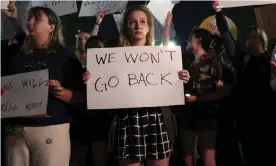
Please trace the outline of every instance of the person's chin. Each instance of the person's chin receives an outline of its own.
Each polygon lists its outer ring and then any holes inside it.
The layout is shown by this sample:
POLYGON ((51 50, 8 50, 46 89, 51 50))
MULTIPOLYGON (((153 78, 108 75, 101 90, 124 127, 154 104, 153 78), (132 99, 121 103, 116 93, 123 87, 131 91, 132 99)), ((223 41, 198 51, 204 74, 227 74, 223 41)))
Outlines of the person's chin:
POLYGON ((135 40, 140 40, 144 39, 144 36, 142 35, 135 35, 135 40))

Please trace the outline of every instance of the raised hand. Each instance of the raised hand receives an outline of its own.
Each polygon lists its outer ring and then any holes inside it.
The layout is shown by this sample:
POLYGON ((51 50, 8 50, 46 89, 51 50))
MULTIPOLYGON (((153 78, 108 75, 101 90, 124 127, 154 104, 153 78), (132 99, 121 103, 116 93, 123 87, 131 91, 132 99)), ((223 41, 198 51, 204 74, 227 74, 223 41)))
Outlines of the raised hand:
POLYGON ((8 7, 7 5, 8 9, 2 9, 2 11, 7 17, 12 18, 17 18, 17 8, 15 2, 16 1, 10 1, 8 7))
POLYGON ((215 12, 219 12, 223 9, 221 9, 219 0, 214 0, 212 4, 212 6, 215 12))
POLYGON ((106 11, 102 10, 104 11, 99 11, 96 16, 96 23, 100 25, 102 21, 103 20, 106 13, 106 11))

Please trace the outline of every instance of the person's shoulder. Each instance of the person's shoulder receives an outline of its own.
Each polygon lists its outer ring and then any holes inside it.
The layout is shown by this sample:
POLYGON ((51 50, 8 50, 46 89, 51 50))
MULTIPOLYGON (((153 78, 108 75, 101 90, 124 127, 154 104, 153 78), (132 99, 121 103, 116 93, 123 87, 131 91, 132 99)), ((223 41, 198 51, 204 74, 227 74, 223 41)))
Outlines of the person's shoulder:
POLYGON ((69 59, 73 58, 77 58, 74 52, 75 51, 73 51, 67 47, 61 45, 57 45, 56 48, 58 54, 59 54, 64 58, 69 58, 69 59))

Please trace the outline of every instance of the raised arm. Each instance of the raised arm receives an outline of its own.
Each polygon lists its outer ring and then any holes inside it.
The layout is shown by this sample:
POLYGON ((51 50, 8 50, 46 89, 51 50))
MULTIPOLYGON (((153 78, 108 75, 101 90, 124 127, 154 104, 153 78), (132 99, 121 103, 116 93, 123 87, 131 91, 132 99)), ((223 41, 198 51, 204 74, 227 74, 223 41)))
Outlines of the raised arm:
POLYGON ((18 20, 18 15, 17 8, 15 2, 16 1, 10 1, 8 7, 8 9, 2 9, 1 11, 9 18, 10 22, 12 25, 17 34, 20 33, 24 32, 23 31, 23 30, 18 20))
POLYGON ((99 28, 104 17, 106 12, 105 11, 101 11, 97 13, 96 18, 96 22, 91 33, 91 36, 97 36, 99 31, 99 28))
POLYGON ((170 27, 172 19, 173 16, 171 12, 168 12, 166 20, 164 27, 163 41, 163 45, 166 46, 168 45, 170 38, 170 27))
POLYGON ((232 58, 236 55, 238 50, 237 51, 236 43, 229 29, 228 24, 223 13, 218 0, 214 0, 212 5, 214 10, 216 13, 216 21, 217 27, 220 33, 222 40, 222 42, 228 55, 232 58))

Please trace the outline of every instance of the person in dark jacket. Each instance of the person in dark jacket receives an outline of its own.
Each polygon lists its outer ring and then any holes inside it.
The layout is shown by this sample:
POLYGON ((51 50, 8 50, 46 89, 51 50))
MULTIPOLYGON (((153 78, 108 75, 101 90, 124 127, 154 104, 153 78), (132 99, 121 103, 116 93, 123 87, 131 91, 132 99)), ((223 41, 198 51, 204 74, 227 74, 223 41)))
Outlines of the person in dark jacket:
POLYGON ((267 52, 267 48, 268 42, 266 34, 263 30, 256 27, 250 27, 246 34, 246 51, 241 51, 240 47, 237 45, 230 32, 222 10, 221 10, 219 1, 213 1, 213 7, 216 12, 216 16, 217 26, 222 37, 224 45, 231 59, 236 71, 237 78, 237 82, 234 88, 231 101, 232 111, 234 114, 236 119, 236 130, 241 147, 241 156, 245 165, 251 165, 255 164, 260 165, 267 165, 271 162, 269 162, 267 153, 265 153, 268 149, 270 139, 272 142, 272 137, 267 135, 271 132, 269 127, 273 125, 272 121, 267 120, 271 111, 270 112, 270 107, 274 99, 270 85, 271 70, 270 57, 267 52))

